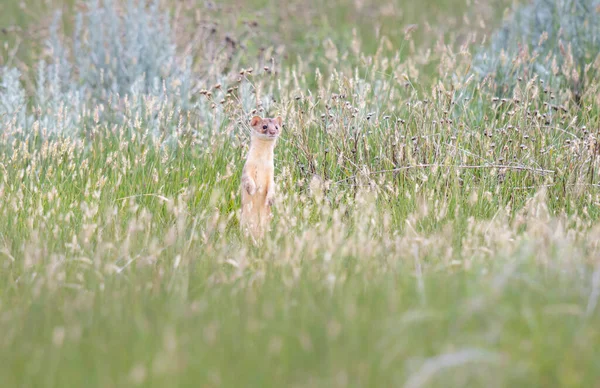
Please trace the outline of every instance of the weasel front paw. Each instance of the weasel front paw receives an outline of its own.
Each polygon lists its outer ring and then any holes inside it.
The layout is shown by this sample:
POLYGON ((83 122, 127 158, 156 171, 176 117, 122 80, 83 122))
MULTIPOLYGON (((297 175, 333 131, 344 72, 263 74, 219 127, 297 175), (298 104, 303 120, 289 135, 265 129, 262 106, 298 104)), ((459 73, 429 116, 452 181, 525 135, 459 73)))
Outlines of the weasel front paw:
POLYGON ((275 201, 275 195, 273 194, 269 194, 268 196, 267 194, 266 203, 268 207, 270 207, 274 205, 275 201))
POLYGON ((255 194, 257 189, 255 183, 251 180, 245 180, 243 186, 247 193, 252 196, 255 194))

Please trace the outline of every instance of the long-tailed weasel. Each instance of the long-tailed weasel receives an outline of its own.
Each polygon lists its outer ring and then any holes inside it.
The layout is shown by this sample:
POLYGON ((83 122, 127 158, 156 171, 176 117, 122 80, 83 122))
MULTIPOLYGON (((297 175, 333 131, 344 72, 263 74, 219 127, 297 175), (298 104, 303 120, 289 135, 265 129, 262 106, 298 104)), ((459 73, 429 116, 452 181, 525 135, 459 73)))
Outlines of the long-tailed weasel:
POLYGON ((242 209, 240 222, 242 229, 256 239, 262 238, 271 218, 271 208, 275 199, 274 166, 274 150, 277 139, 281 131, 282 121, 281 116, 274 119, 255 116, 251 120, 251 144, 243 170, 241 182, 242 200, 241 198, 242 209))

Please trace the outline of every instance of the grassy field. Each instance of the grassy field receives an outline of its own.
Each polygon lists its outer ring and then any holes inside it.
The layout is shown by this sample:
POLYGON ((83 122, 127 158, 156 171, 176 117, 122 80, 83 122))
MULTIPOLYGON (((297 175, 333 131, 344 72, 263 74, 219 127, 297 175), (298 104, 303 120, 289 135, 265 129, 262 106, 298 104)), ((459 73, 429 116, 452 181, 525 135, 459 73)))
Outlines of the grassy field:
MULTIPOLYGON (((163 76, 168 65, 150 66, 159 57, 146 54, 94 73, 113 59, 90 55, 84 66, 70 58, 74 71, 62 81, 35 81, 37 59, 61 65, 58 47, 44 43, 50 33, 41 33, 35 46, 51 48, 3 55, 0 94, 0 384, 4 387, 242 387, 508 387, 600 387, 600 164, 598 79, 590 77, 576 103, 569 88, 553 89, 538 79, 518 76, 512 96, 500 98, 470 72, 472 57, 502 21, 503 2, 428 1, 409 4, 381 1, 286 2, 229 0, 215 4, 190 1, 161 3, 170 13, 176 58, 192 57, 189 77, 177 73, 154 89, 131 82, 130 72, 141 64, 163 76), (271 233, 257 246, 240 236, 238 223, 240 174, 249 141, 247 121, 254 114, 284 117, 284 130, 275 152, 278 193, 271 233), (7 66, 19 64, 24 103, 7 80, 7 66)), ((64 21, 70 34, 77 30, 74 7, 65 7, 64 21)), ((13 19, 25 29, 33 22, 48 27, 52 17, 13 19)), ((94 44, 94 18, 83 24, 84 44, 94 44)), ((57 3, 27 4, 45 13, 57 3)), ((19 16, 17 1, 0 6, 19 16)), ((78 5, 79 10, 94 7, 90 1, 78 5)), ((66 48, 79 41, 63 37, 66 48)))

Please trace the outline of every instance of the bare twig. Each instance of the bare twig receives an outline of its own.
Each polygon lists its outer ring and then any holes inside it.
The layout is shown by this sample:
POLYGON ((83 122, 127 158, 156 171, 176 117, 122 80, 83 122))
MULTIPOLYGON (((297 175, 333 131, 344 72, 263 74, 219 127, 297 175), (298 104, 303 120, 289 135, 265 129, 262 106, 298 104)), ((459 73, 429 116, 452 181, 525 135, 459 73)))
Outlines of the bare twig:
MULTIPOLYGON (((548 188, 549 187, 553 187, 557 185, 559 183, 555 183, 551 184, 547 184, 537 185, 518 187, 514 187, 513 190, 521 190, 536 189, 544 187, 548 188)), ((568 187, 576 187, 580 186, 591 187, 600 187, 600 184, 592 183, 574 183, 570 184, 566 184, 565 186, 568 187)))
MULTIPOLYGON (((414 165, 404 166, 392 169, 369 172, 368 175, 374 175, 383 173, 396 172, 418 168, 428 168, 437 167, 441 168, 446 167, 446 168, 469 169, 495 169, 493 168, 511 170, 526 171, 538 174, 552 174, 556 171, 552 170, 522 166, 499 165, 495 164, 487 165, 453 165, 431 164, 418 164, 414 165)), ((356 174, 336 182, 333 184, 338 184, 355 178, 356 174)))

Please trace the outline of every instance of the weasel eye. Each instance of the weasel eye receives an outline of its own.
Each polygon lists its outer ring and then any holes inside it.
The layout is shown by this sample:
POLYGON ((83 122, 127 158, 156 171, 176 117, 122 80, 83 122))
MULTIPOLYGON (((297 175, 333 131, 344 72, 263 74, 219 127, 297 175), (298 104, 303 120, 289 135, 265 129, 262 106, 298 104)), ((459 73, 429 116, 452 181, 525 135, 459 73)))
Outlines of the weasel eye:
POLYGON ((276 128, 277 129, 279 129, 277 125, 276 128))
POLYGON ((266 130, 267 129, 267 125, 264 125, 262 128, 266 130))

